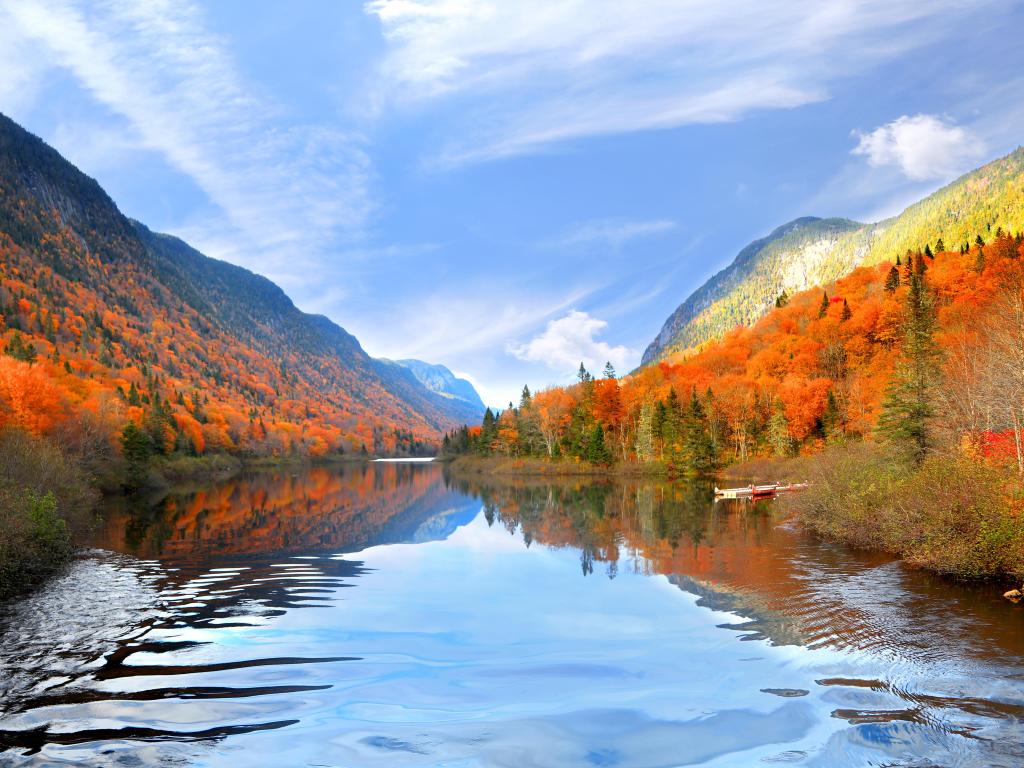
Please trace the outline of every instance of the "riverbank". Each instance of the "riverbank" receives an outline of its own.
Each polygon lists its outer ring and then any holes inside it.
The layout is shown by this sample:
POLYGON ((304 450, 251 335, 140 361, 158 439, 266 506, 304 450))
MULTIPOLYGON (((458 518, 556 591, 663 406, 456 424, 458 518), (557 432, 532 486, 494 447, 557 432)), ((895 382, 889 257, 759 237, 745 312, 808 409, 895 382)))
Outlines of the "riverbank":
POLYGON ((440 460, 456 472, 481 476, 570 477, 664 477, 666 473, 664 466, 659 464, 622 463, 611 465, 602 465, 571 459, 550 459, 534 457, 517 457, 460 455, 452 457, 442 457, 440 460))
POLYGON ((54 442, 17 430, 0 430, 0 600, 11 598, 31 590, 61 570, 95 526, 97 505, 101 498, 122 495, 143 497, 162 493, 175 486, 228 480, 246 470, 304 469, 312 466, 369 462, 371 457, 350 455, 263 457, 243 458, 227 454, 152 456, 147 459, 140 480, 132 490, 126 490, 129 476, 125 461, 113 455, 107 461, 97 463, 94 458, 70 454, 54 442))
MULTIPOLYGON (((810 482, 810 488, 778 498, 782 515, 819 537, 858 549, 892 554, 912 566, 957 579, 987 580, 1019 588, 1024 577, 1024 481, 1014 472, 958 452, 935 452, 919 465, 875 443, 860 442, 831 446, 814 455, 786 458, 757 458, 723 468, 717 475, 719 484, 741 485, 770 482, 810 482)), ((474 476, 567 477, 609 478, 624 477, 670 477, 662 464, 622 464, 607 466, 578 461, 463 455, 445 459, 455 473, 474 476)))
POLYGON ((731 466, 724 475, 740 482, 797 479, 811 483, 807 490, 779 497, 783 513, 815 535, 858 549, 884 552, 897 556, 910 565, 950 577, 962 579, 986 579, 1019 587, 1024 571, 1024 482, 1015 472, 960 452, 934 452, 919 464, 884 447, 870 442, 831 446, 818 454, 788 459, 759 459, 731 466))

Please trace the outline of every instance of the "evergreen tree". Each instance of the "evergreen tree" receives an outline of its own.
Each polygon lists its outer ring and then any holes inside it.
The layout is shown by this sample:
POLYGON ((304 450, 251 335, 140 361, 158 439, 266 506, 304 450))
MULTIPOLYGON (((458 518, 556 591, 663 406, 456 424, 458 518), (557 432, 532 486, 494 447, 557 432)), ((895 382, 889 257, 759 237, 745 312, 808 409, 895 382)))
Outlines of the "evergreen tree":
POLYGON ((925 256, 929 258, 933 258, 933 254, 928 244, 926 244, 924 248, 924 256, 925 256))
POLYGON ((524 385, 521 395, 520 404, 520 409, 526 409, 532 407, 532 396, 528 386, 524 385))
POLYGON ((678 398, 673 387, 664 403, 664 416, 661 424, 662 458, 671 465, 679 464, 683 458, 683 445, 682 422, 678 398))
POLYGON ((140 488, 146 481, 148 474, 148 466, 153 447, 151 438, 133 422, 129 422, 123 429, 120 440, 124 457, 127 463, 127 486, 131 489, 140 488))
POLYGON ((884 284, 884 288, 887 292, 892 293, 898 288, 900 281, 899 271, 897 267, 893 265, 890 269, 888 273, 884 284))
POLYGON ((844 298, 842 311, 841 314, 841 321, 845 321, 849 320, 852 316, 852 312, 846 299, 844 298))
POLYGON ((595 424, 588 437, 587 444, 587 460, 594 464, 607 465, 612 462, 612 455, 605 443, 603 430, 600 424, 595 424))
POLYGON ((827 293, 823 291, 822 300, 819 307, 818 317, 819 319, 824 318, 827 314, 829 307, 830 302, 827 293))
POLYGON ((495 415, 489 407, 485 410, 478 444, 478 452, 484 455, 491 455, 494 442, 497 436, 497 420, 495 415))
POLYGON ((586 383, 591 381, 594 379, 591 375, 586 369, 582 361, 578 369, 577 377, 580 383, 586 383))
POLYGON ((707 416, 704 408, 693 388, 684 421, 684 450, 690 471, 700 474, 712 470, 715 463, 714 447, 711 439, 707 416))
POLYGON ((605 379, 612 380, 617 379, 616 371, 614 367, 610 361, 607 361, 604 370, 603 374, 605 379))
POLYGON ((823 435, 827 440, 831 438, 842 431, 842 424, 843 420, 840 411, 838 403, 832 390, 829 390, 826 400, 826 406, 821 419, 822 431, 823 435))
POLYGON ((15 330, 12 335, 11 339, 5 349, 5 353, 9 356, 27 363, 32 364, 37 360, 37 352, 34 343, 25 341, 20 331, 15 330))
POLYGON ((983 247, 979 247, 975 258, 974 271, 980 274, 984 271, 986 261, 983 247))
POLYGON ((940 237, 936 243, 935 253, 941 253, 946 251, 946 247, 942 238, 940 237))
POLYGON ((787 292, 785 290, 775 299, 775 308, 782 308, 788 305, 789 299, 787 292))
POLYGON ((883 403, 878 428, 882 435, 894 443, 906 447, 914 460, 918 462, 922 460, 932 445, 931 419, 934 413, 933 395, 939 376, 940 353, 934 339, 936 319, 933 298, 922 275, 914 275, 910 283, 907 299, 907 319, 905 337, 900 359, 883 403))

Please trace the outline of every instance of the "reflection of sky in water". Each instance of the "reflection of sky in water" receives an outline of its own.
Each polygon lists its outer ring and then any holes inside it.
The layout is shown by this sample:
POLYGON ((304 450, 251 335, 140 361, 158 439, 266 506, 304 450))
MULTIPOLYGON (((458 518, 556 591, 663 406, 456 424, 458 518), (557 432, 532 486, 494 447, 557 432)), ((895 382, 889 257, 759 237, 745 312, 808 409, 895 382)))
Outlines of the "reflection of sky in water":
MULTIPOLYGON (((622 568, 613 580, 598 569, 584 578, 579 548, 532 543, 473 512, 480 505, 466 498, 464 504, 433 511, 406 535, 412 543, 379 545, 348 555, 256 557, 194 569, 180 578, 167 579, 165 567, 118 556, 87 559, 24 607, 45 631, 35 632, 26 612, 23 636, 0 643, 10 688, 31 702, 0 719, 23 750, 0 753, 0 764, 144 765, 174 763, 235 768, 254 766, 746 766, 759 764, 1020 766, 1021 674, 974 690, 970 671, 946 660, 924 663, 889 653, 770 643, 761 634, 724 629, 722 625, 744 626, 749 614, 718 611, 711 587, 675 576, 643 576, 643 569, 622 568), (46 726, 66 736, 27 756, 24 732, 46 726), (34 666, 48 671, 19 683, 16 671, 34 666), (87 612, 75 609, 98 593, 107 599, 87 612), (74 694, 49 695, 80 675, 74 694), (111 662, 127 641, 131 651, 111 662)), ((851 573, 843 597, 854 607, 880 585, 851 573)), ((906 619, 894 603, 881 614, 906 619)))

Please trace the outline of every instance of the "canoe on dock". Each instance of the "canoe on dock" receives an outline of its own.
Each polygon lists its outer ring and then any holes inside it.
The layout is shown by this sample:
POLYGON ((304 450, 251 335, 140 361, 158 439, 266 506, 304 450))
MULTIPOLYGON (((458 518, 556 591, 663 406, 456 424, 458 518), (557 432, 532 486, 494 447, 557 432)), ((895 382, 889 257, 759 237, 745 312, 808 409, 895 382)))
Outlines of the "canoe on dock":
POLYGON ((768 498, 780 493, 801 490, 808 487, 808 483, 799 483, 791 484, 774 483, 763 485, 752 485, 740 487, 720 489, 716 486, 714 490, 716 498, 768 498))

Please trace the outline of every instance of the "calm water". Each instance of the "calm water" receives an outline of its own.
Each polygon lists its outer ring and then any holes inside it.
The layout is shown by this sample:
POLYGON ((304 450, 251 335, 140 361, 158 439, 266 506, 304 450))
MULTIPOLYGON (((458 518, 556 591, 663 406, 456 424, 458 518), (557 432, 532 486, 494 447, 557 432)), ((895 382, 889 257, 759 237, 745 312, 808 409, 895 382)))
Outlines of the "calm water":
POLYGON ((395 766, 745 766, 771 764, 822 766, 1024 766, 1024 611, 1003 601, 994 590, 957 587, 880 559, 817 543, 777 523, 770 504, 713 503, 706 488, 649 482, 548 484, 448 478, 440 466, 387 464, 255 475, 110 510, 94 545, 63 577, 0 615, 0 765, 395 766))

